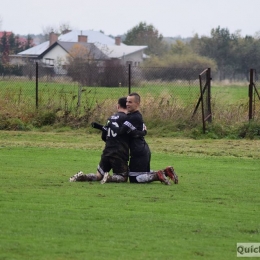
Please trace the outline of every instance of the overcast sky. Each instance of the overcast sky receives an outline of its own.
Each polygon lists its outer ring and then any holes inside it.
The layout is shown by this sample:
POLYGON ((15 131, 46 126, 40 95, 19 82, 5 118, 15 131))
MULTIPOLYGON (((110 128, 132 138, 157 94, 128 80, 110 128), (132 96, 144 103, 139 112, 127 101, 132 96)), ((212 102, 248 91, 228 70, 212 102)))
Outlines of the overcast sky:
POLYGON ((121 35, 125 33, 141 22, 145 22, 154 26, 165 37, 170 37, 180 36, 184 38, 191 37, 197 32, 199 36, 206 35, 210 35, 211 29, 219 26, 222 28, 228 28, 231 33, 241 29, 241 36, 249 35, 254 36, 256 32, 260 32, 260 0, 0 0, 1 31, 11 31, 16 34, 22 35, 43 33, 43 28, 51 26, 58 28, 60 24, 69 24, 72 29, 87 30, 102 30, 105 34, 114 36, 121 35))

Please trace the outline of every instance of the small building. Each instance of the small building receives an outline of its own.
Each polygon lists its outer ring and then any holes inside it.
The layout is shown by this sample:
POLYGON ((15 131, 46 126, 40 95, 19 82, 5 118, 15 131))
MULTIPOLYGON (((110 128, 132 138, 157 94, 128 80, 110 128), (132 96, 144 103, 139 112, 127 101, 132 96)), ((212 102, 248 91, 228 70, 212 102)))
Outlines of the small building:
POLYGON ((39 62, 42 66, 53 67, 56 72, 66 68, 67 58, 73 48, 78 45, 88 49, 91 54, 91 58, 101 62, 114 61, 122 65, 132 64, 134 66, 139 66, 143 61, 145 56, 144 51, 148 46, 128 46, 121 42, 121 37, 116 37, 114 38, 107 36, 101 32, 88 30, 87 31, 73 30, 59 35, 51 32, 49 36, 49 40, 19 53, 15 55, 10 55, 11 64, 24 64, 30 62, 39 62))

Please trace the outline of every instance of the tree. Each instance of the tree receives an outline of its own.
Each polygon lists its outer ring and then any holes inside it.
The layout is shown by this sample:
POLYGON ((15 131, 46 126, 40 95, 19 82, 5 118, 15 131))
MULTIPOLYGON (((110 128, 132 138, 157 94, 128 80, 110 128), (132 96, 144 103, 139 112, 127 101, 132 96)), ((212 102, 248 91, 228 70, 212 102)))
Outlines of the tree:
POLYGON ((57 27, 56 29, 55 26, 53 26, 47 25, 49 26, 42 27, 42 32, 44 36, 43 41, 48 41, 49 39, 49 34, 52 32, 58 33, 57 27))
POLYGON ((176 43, 175 44, 171 44, 170 49, 170 53, 174 55, 178 54, 179 55, 186 55, 193 52, 192 51, 192 50, 189 45, 180 40, 176 40, 176 43))
POLYGON ((125 66, 121 64, 119 59, 109 59, 107 55, 109 51, 106 46, 101 46, 98 48, 93 44, 88 44, 87 47, 77 42, 71 49, 67 57, 67 61, 66 65, 67 71, 67 75, 71 77, 73 81, 79 82, 80 86, 101 86, 112 87, 125 86, 127 81, 127 74, 125 66))
POLYGON ((218 27, 211 30, 211 37, 204 36, 200 38, 196 34, 190 43, 192 50, 199 55, 210 58, 215 60, 217 64, 220 77, 221 80, 227 76, 225 75, 231 74, 236 66, 235 59, 236 61, 236 54, 234 51, 238 42, 239 34, 231 34, 227 28, 222 28, 218 27))
POLYGON ((24 50, 33 46, 33 42, 30 36, 28 34, 27 40, 23 38, 20 38, 19 36, 9 32, 4 32, 3 35, 0 40, 0 55, 1 61, 0 59, 1 69, 1 73, 12 75, 10 74, 20 75, 21 73, 22 68, 17 65, 13 65, 10 61, 10 55, 18 53, 24 50))
POLYGON ((200 55, 208 57, 216 61, 218 68, 219 79, 221 80, 226 78, 233 79, 235 74, 239 74, 238 76, 243 78, 248 76, 248 72, 250 68, 260 68, 260 43, 259 32, 255 33, 255 37, 249 36, 241 37, 239 30, 234 33, 230 33, 228 29, 218 27, 211 30, 211 37, 206 37, 204 36, 200 38, 196 35, 191 39, 190 46, 194 52, 200 55))
POLYGON ((43 33, 44 37, 44 41, 48 41, 49 39, 49 35, 52 31, 53 32, 57 34, 60 34, 71 30, 71 26, 70 26, 69 22, 65 23, 60 23, 60 25, 59 26, 53 25, 48 25, 42 28, 43 33))
POLYGON ((0 51, 2 64, 5 64, 9 62, 9 53, 10 47, 8 38, 10 37, 8 36, 7 32, 4 32, 2 37, 0 41, 0 51))
POLYGON ((238 64, 236 71, 247 76, 248 78, 248 73, 251 68, 256 68, 256 69, 260 68, 260 39, 252 37, 253 36, 245 36, 245 38, 240 38, 234 52, 237 53, 236 59, 236 63, 238 64))
POLYGON ((198 79, 198 75, 206 68, 210 67, 214 72, 217 68, 215 61, 209 58, 200 56, 196 54, 192 53, 182 54, 174 54, 168 53, 160 57, 152 57, 146 60, 142 65, 144 74, 147 80, 153 80, 161 79, 166 80, 187 80, 189 81, 198 79))
POLYGON ((153 56, 148 59, 147 58, 143 64, 144 67, 161 67, 184 68, 200 68, 205 69, 203 68, 211 67, 213 71, 216 70, 217 66, 215 61, 211 58, 196 54, 191 47, 189 43, 186 43, 178 39, 175 43, 170 45, 169 51, 164 54, 161 56, 153 56))
POLYGON ((59 28, 58 34, 59 33, 63 33, 71 30, 71 27, 69 22, 64 22, 66 23, 60 23, 59 28))
POLYGON ((77 81, 81 83, 81 85, 92 85, 94 80, 94 73, 95 69, 97 66, 97 61, 94 52, 95 45, 89 45, 92 46, 88 48, 80 44, 75 44, 71 49, 67 57, 67 66, 68 76, 69 76, 75 81, 77 81))
POLYGON ((217 66, 215 61, 207 57, 204 57, 193 52, 193 51, 188 43, 185 43, 179 40, 177 40, 173 45, 172 43, 168 52, 161 56, 153 56, 148 59, 146 59, 142 66, 144 69, 143 71, 146 79, 153 80, 161 79, 166 80, 187 80, 189 81, 198 79, 198 75, 206 68, 211 67, 212 71, 216 71, 217 66))
POLYGON ((28 34, 27 37, 24 48, 24 50, 28 49, 32 47, 33 47, 34 43, 33 45, 33 40, 31 36, 28 34))
POLYGON ((151 24, 149 25, 144 22, 140 22, 137 26, 134 27, 126 33, 126 37, 125 38, 124 43, 128 45, 147 45, 148 47, 146 51, 150 56, 152 54, 157 55, 162 55, 166 49, 166 44, 164 44, 163 39, 163 35, 159 33, 157 29, 152 25, 151 24))
POLYGON ((161 57, 153 57, 149 59, 148 59, 141 65, 144 67, 170 67, 183 69, 182 68, 204 69, 210 67, 211 67, 213 71, 215 71, 217 67, 216 63, 214 60, 207 57, 200 56, 194 53, 188 53, 183 55, 175 54, 170 54, 168 53, 161 57))

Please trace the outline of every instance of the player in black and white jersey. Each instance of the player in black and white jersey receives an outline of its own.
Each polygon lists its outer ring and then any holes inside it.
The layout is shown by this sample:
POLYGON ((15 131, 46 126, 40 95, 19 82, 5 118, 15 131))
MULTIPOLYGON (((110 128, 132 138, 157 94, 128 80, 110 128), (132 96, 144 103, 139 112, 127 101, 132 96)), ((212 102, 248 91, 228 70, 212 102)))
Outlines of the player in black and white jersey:
MULTIPOLYGON (((131 183, 145 183, 155 181, 160 181, 168 186, 170 183, 166 177, 166 176, 173 180, 176 185, 178 182, 178 177, 173 168, 170 166, 161 171, 151 172, 150 167, 151 154, 150 149, 143 135, 137 135, 139 136, 130 137, 129 143, 130 153, 130 159, 129 168, 130 170, 129 175, 129 179, 131 183)), ((140 102, 140 97, 138 93, 133 93, 128 95, 126 103, 127 111, 128 111, 127 118, 122 127, 116 128, 112 125, 109 126, 119 134, 131 133, 133 131, 147 131, 143 121, 142 115, 139 110, 140 102)))
MULTIPOLYGON (((113 171, 113 175, 107 176, 105 181, 108 181, 108 177, 110 182, 126 182, 128 178, 128 171, 129 149, 129 134, 123 134, 119 135, 108 126, 103 127, 103 126, 96 123, 92 123, 92 127, 102 130, 102 138, 105 142, 105 147, 101 156, 100 162, 98 166, 96 174, 84 174, 81 171, 76 174, 70 178, 70 182, 77 181, 99 181, 103 179, 104 175, 112 169, 113 171)), ((121 127, 127 118, 126 102, 126 98, 125 97, 118 99, 117 110, 118 112, 110 117, 108 120, 112 126, 117 127, 115 128, 121 127)))

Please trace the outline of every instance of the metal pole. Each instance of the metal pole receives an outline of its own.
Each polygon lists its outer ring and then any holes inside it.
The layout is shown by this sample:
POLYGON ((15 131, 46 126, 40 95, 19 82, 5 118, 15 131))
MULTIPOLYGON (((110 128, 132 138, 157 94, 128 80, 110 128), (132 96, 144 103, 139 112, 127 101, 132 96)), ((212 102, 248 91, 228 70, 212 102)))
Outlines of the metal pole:
POLYGON ((249 122, 253 117, 253 82, 254 84, 253 80, 254 70, 252 69, 250 69, 250 76, 249 91, 249 122))
POLYGON ((202 96, 200 96, 202 111, 202 118, 203 130, 204 135, 206 131, 205 122, 204 118, 205 118, 204 110, 203 93, 202 84, 202 80, 201 75, 199 75, 200 87, 200 95, 202 96))
POLYGON ((129 78, 128 79, 128 94, 132 93, 131 92, 131 64, 129 64, 128 73, 129 78))
POLYGON ((36 62, 36 109, 38 109, 38 62, 36 62))
POLYGON ((207 110, 208 110, 207 112, 208 120, 206 121, 211 122, 212 122, 211 106, 211 78, 212 80, 211 75, 211 68, 208 68, 207 73, 207 79, 208 89, 207 104, 207 110))

